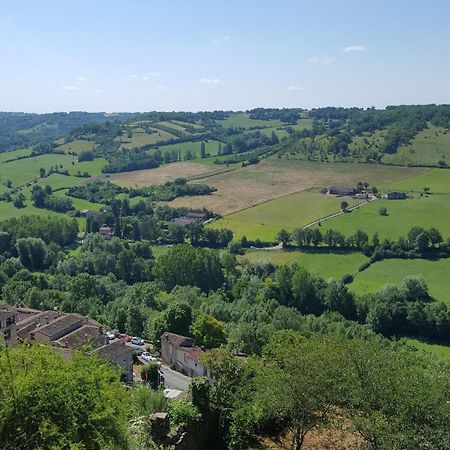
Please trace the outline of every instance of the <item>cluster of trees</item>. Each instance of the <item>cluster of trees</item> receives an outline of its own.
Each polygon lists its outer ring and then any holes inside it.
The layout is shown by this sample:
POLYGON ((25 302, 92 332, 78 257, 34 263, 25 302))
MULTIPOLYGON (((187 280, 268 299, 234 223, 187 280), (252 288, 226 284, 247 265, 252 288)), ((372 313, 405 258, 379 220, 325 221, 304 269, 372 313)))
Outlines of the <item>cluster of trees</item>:
POLYGON ((286 123, 291 124, 295 124, 300 117, 300 115, 304 110, 300 108, 284 108, 280 109, 276 108, 256 108, 248 111, 250 119, 263 120, 279 120, 286 123))
POLYGON ((290 233, 283 229, 277 233, 277 240, 285 246, 293 244, 299 247, 320 247, 350 249, 355 249, 363 252, 370 257, 370 262, 373 262, 388 258, 421 258, 428 255, 431 256, 448 257, 450 254, 450 240, 444 241, 440 232, 435 227, 427 230, 421 227, 415 226, 411 228, 406 237, 401 237, 396 241, 392 241, 388 239, 381 241, 377 233, 369 237, 367 233, 359 229, 353 234, 349 236, 345 236, 340 232, 333 229, 328 229, 325 233, 321 232, 319 228, 296 228, 290 233))
MULTIPOLYGON (((261 358, 241 361, 224 351, 214 353, 206 359, 216 381, 210 385, 198 378, 192 385, 192 402, 202 414, 202 424, 214 438, 215 448, 242 449, 254 446, 256 436, 285 434, 291 450, 299 450, 304 447, 305 437, 313 430, 325 430, 332 434, 343 431, 356 447, 384 450, 403 448, 449 448, 448 422, 450 418, 450 410, 446 401, 446 386, 450 379, 448 367, 413 353, 404 348, 373 339, 368 340, 339 338, 335 336, 306 338, 294 332, 281 331, 274 334, 264 347, 261 358)), ((208 442, 197 448, 208 448, 212 443, 208 442)))
POLYGON ((43 208, 58 212, 64 213, 73 210, 74 208, 73 204, 71 199, 67 197, 58 197, 54 196, 52 190, 51 186, 47 185, 43 188, 37 184, 33 186, 31 195, 34 206, 38 208, 43 208))

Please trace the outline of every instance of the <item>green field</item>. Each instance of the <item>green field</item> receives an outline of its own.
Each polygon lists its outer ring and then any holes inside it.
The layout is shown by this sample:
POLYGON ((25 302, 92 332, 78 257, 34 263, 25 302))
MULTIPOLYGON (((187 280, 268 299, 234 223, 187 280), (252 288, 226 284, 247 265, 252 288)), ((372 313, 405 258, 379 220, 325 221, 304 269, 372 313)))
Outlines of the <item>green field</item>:
POLYGON ((12 151, 4 152, 0 153, 0 164, 6 161, 15 159, 16 158, 30 155, 31 153, 31 149, 29 148, 23 148, 25 149, 20 149, 12 151))
POLYGON ((434 354, 439 357, 445 359, 450 359, 450 346, 446 345, 430 343, 422 341, 417 339, 409 338, 404 338, 401 340, 409 345, 415 347, 420 350, 430 353, 434 354))
POLYGON ((332 228, 338 230, 347 236, 359 229, 363 230, 370 235, 378 232, 380 237, 395 239, 406 235, 412 226, 421 226, 426 228, 437 227, 445 237, 450 237, 450 171, 445 169, 433 169, 412 177, 386 184, 386 186, 407 192, 412 197, 405 200, 392 200, 380 199, 348 214, 343 215, 322 223, 322 231, 332 228), (425 196, 419 195, 425 185, 430 187, 432 194, 425 196), (381 216, 378 212, 380 207, 387 207, 389 216, 381 216))
MULTIPOLYGON (((44 168, 46 171, 55 165, 59 166, 70 171, 72 167, 72 161, 75 161, 74 157, 69 155, 53 154, 46 154, 40 156, 32 157, 0 164, 0 183, 2 184, 7 180, 11 180, 13 184, 13 187, 17 187, 33 180, 39 178, 39 172, 40 168, 44 168)), ((4 190, 5 186, 0 189, 4 190)))
POLYGON ((438 165, 440 159, 450 165, 450 133, 445 128, 435 127, 430 125, 428 128, 418 133, 409 145, 400 147, 396 153, 391 155, 385 155, 382 161, 386 163, 408 165, 408 164, 421 165, 438 165))
POLYGON ((115 138, 115 140, 122 143, 120 147, 127 149, 144 146, 173 139, 177 139, 176 135, 157 129, 152 129, 154 132, 150 134, 140 131, 136 131, 136 129, 133 129, 131 138, 128 138, 126 134, 122 136, 115 138))
POLYGON ((235 127, 246 128, 259 127, 263 128, 268 127, 280 127, 283 123, 279 120, 259 120, 251 119, 248 114, 244 113, 231 113, 228 118, 217 122, 226 128, 235 127))
MULTIPOLYGON (((264 241, 271 241, 275 239, 277 232, 283 228, 290 231, 297 227, 303 226, 317 219, 340 211, 340 207, 341 199, 324 195, 318 192, 303 191, 265 202, 253 207, 245 209, 214 222, 209 225, 213 228, 228 228, 232 230, 236 239, 245 235, 250 239, 260 239, 264 241)), ((360 202, 349 198, 347 203, 351 206, 360 202)))
POLYGON ((107 160, 103 158, 97 158, 92 161, 75 162, 75 164, 69 168, 69 173, 73 175, 79 171, 83 174, 85 172, 92 176, 99 175, 102 173, 102 168, 108 164, 107 160))
POLYGON ((77 139, 68 142, 64 144, 58 146, 57 149, 66 152, 72 152, 79 153, 83 151, 88 151, 93 150, 94 146, 94 142, 93 141, 77 139))
POLYGON ((432 194, 450 194, 450 170, 446 169, 429 169, 410 177, 398 181, 394 181, 387 183, 385 182, 380 186, 385 189, 391 189, 402 190, 406 192, 414 194, 422 192, 425 186, 430 187, 432 194))
POLYGON ((291 262, 296 261, 306 269, 311 272, 317 274, 326 279, 331 278, 341 279, 344 275, 356 273, 360 265, 367 261, 367 257, 359 253, 347 253, 343 254, 333 253, 309 253, 297 251, 269 250, 250 250, 241 258, 252 262, 268 260, 277 265, 283 265, 291 262))
MULTIPOLYGON (((158 149, 163 154, 167 151, 176 151, 180 150, 182 158, 183 158, 187 151, 191 151, 195 156, 197 163, 200 159, 200 151, 201 141, 194 142, 184 142, 177 144, 172 144, 158 147, 158 148, 152 149, 147 152, 149 155, 153 155, 158 149)), ((218 155, 219 141, 213 140, 205 141, 206 152, 214 156, 218 155)))
MULTIPOLYGON (((25 215, 54 216, 59 217, 69 217, 65 214, 56 212, 45 209, 35 208, 32 204, 30 200, 25 200, 25 207, 20 209, 14 207, 11 202, 0 201, 0 216, 1 220, 6 220, 15 217, 19 217, 25 215)), ((85 218, 78 217, 77 221, 81 232, 85 229, 85 218)))
POLYGON ((448 275, 450 272, 450 258, 434 261, 419 259, 408 260, 396 259, 389 259, 374 263, 369 268, 362 272, 358 273, 353 282, 350 286, 353 291, 360 294, 377 292, 376 291, 387 284, 399 284, 406 276, 413 275, 418 275, 423 277, 429 288, 430 295, 436 299, 450 304, 450 279, 448 275))

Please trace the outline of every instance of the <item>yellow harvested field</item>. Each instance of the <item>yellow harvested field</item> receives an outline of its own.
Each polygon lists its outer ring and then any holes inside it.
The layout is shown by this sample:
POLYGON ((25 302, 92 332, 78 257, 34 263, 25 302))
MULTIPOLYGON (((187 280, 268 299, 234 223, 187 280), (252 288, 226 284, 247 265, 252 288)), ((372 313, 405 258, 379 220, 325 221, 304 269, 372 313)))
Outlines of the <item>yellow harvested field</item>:
POLYGON ((229 214, 261 203, 278 197, 312 188, 325 188, 333 185, 354 187, 358 181, 367 181, 372 185, 376 185, 413 176, 425 169, 362 164, 327 164, 292 160, 286 161, 275 159, 269 159, 255 165, 218 174, 207 174, 196 182, 203 182, 216 188, 218 191, 209 196, 183 197, 175 199, 170 205, 174 207, 185 206, 193 208, 199 208, 204 207, 222 215, 229 214))
POLYGON ((194 163, 179 162, 175 163, 165 164, 155 169, 150 169, 119 173, 110 175, 109 179, 113 182, 123 186, 132 187, 139 187, 157 184, 162 184, 168 181, 172 181, 178 178, 182 178, 191 179, 197 177, 202 177, 222 172, 226 170, 223 166, 194 163))

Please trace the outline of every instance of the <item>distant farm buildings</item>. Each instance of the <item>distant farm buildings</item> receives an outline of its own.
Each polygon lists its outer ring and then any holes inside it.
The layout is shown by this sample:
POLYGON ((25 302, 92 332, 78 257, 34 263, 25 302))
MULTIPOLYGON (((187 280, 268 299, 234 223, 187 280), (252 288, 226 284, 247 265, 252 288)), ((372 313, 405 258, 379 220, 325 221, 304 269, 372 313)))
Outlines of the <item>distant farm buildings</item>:
POLYGON ((387 199, 406 199, 407 197, 406 193, 397 191, 389 191, 384 194, 384 197, 387 199))
POLYGON ((190 210, 186 215, 181 217, 175 218, 169 223, 179 226, 184 227, 193 225, 197 223, 202 223, 207 220, 209 216, 207 211, 197 210, 190 210))
POLYGON ((352 196, 357 193, 356 189, 354 188, 349 188, 343 187, 345 188, 334 187, 330 187, 329 191, 327 192, 331 195, 342 196, 352 196))

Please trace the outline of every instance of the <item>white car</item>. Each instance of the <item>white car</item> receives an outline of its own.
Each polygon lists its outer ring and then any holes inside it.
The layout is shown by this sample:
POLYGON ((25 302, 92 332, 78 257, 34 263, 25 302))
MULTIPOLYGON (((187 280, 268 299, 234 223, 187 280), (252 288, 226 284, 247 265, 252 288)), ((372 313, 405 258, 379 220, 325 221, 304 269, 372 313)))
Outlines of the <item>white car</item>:
POLYGON ((109 332, 106 333, 106 334, 109 340, 111 340, 115 339, 115 335, 113 333, 109 332))
POLYGON ((144 344, 144 340, 142 338, 138 337, 134 336, 136 337, 132 337, 131 342, 132 344, 136 345, 140 345, 140 346, 144 344))
POLYGON ((153 356, 148 352, 143 352, 141 356, 144 361, 151 362, 158 362, 159 364, 158 358, 157 358, 153 356))

